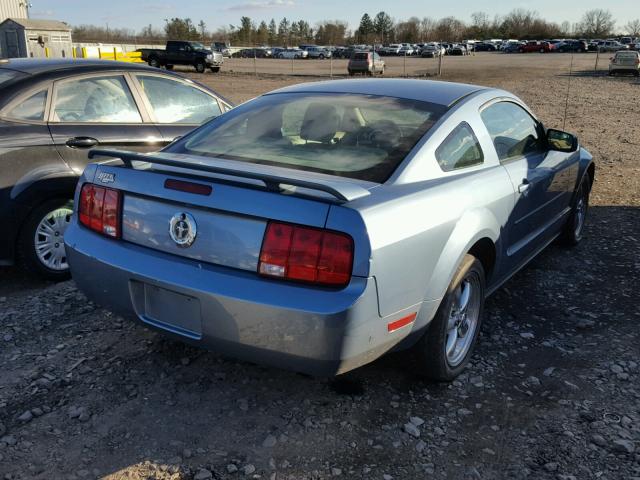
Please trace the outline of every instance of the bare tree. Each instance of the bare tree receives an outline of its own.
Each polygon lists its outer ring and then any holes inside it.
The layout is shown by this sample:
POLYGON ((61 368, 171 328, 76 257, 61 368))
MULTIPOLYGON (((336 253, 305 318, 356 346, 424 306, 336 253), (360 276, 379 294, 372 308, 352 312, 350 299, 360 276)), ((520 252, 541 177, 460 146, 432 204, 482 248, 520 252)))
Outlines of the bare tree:
POLYGON ((434 32, 436 25, 436 21, 429 17, 424 17, 420 22, 420 36, 422 41, 430 41, 435 40, 434 32))
POLYGON ((624 27, 627 34, 633 37, 640 37, 640 19, 636 19, 628 22, 624 27))
POLYGON ((580 30, 582 34, 589 38, 599 38, 609 36, 615 25, 615 21, 610 11, 601 9, 594 9, 586 12, 583 16, 580 25, 580 30))
POLYGON ((474 38, 485 38, 489 36, 491 25, 491 21, 488 14, 484 12, 479 11, 471 13, 471 23, 470 28, 469 35, 474 38))

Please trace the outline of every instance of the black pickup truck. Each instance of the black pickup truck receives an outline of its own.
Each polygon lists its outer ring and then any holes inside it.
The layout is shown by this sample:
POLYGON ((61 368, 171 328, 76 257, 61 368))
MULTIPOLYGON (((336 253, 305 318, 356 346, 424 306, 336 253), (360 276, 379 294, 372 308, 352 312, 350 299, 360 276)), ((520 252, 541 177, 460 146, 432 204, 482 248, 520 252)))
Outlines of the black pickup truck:
POLYGON ((192 41, 168 41, 164 50, 160 49, 139 49, 142 59, 148 63, 151 67, 159 67, 163 66, 168 69, 172 69, 174 65, 193 65, 198 73, 203 73, 206 68, 210 68, 212 72, 218 72, 223 62, 223 57, 221 53, 212 51, 205 48, 201 43, 192 41))

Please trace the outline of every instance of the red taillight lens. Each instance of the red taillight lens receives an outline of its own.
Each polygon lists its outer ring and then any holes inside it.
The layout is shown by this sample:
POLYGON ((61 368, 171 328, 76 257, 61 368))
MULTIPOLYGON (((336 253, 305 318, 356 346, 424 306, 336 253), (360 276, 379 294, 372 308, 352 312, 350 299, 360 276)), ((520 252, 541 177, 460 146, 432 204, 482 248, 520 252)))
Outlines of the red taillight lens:
POLYGON ((344 286, 350 281, 353 259, 353 242, 350 236, 341 233, 319 229, 273 222, 269 222, 266 230, 260 255, 260 260, 258 270, 261 275, 303 281, 332 286, 344 286))
POLYGON ((78 213, 80 223, 95 231, 114 238, 120 238, 120 217, 121 195, 120 191, 99 186, 87 183, 83 185, 80 195, 78 213))

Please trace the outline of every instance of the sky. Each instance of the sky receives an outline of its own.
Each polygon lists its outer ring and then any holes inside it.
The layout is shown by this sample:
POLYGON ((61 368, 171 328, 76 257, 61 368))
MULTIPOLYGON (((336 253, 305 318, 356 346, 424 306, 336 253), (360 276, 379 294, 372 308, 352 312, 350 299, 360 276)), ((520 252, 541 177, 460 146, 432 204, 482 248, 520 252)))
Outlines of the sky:
POLYGON ((544 19, 560 23, 564 21, 577 22, 585 11, 594 8, 605 8, 610 10, 617 21, 616 27, 620 28, 631 19, 640 18, 640 0, 615 0, 609 3, 598 0, 537 0, 533 2, 506 0, 494 0, 485 4, 474 0, 458 0, 451 2, 427 2, 423 0, 404 0, 396 2, 369 0, 190 0, 183 2, 176 0, 100 0, 31 0, 30 17, 60 20, 72 25, 91 24, 104 26, 108 24, 110 28, 129 28, 137 31, 150 23, 160 29, 164 24, 164 19, 176 17, 189 18, 196 24, 201 20, 205 22, 207 29, 212 31, 221 26, 238 25, 241 16, 249 16, 255 21, 286 18, 307 21, 313 26, 319 21, 336 19, 347 21, 352 29, 357 29, 361 15, 366 12, 373 17, 379 11, 384 10, 396 20, 403 20, 413 16, 438 18, 454 16, 468 22, 472 12, 483 11, 491 15, 507 13, 515 8, 535 9, 544 19))

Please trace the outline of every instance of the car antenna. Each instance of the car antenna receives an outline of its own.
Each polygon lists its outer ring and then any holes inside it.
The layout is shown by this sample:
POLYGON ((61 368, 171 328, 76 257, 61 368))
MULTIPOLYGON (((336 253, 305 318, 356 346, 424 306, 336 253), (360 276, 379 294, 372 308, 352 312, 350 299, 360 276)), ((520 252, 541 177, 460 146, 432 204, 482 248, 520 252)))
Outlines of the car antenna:
POLYGON ((565 105, 563 121, 563 126, 562 130, 564 131, 566 122, 568 107, 571 80, 572 76, 573 69, 574 52, 572 52, 571 55, 570 68, 569 73, 569 77, 567 85, 567 90, 565 102, 565 105))

